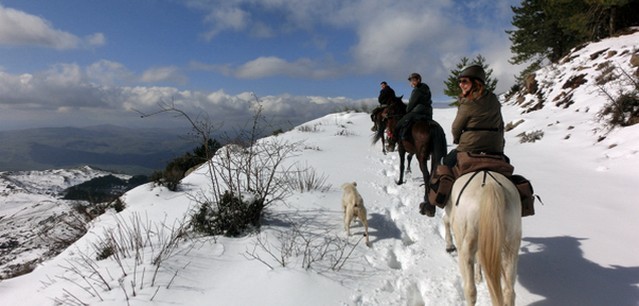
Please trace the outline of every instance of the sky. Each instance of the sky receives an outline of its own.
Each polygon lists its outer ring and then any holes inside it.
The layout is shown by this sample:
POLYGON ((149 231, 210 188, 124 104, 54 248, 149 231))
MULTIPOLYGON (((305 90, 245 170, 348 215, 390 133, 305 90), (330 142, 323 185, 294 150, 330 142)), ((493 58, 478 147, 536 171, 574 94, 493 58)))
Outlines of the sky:
POLYGON ((66 0, 60 1, 0 0, 0 130, 48 126, 82 126, 108 123, 127 126, 164 126, 176 120, 168 118, 140 120, 137 111, 148 113, 158 110, 158 102, 170 103, 192 114, 205 114, 213 121, 237 122, 250 118, 251 107, 257 100, 266 105, 264 112, 275 118, 300 118, 304 122, 344 106, 375 105, 380 81, 386 81, 407 100, 411 90, 406 78, 412 72, 418 72, 431 88, 434 102, 450 101, 443 94, 443 82, 462 57, 473 58, 480 54, 486 58, 498 82, 498 91, 506 91, 511 87, 520 68, 509 64, 510 42, 505 31, 512 29, 512 7, 520 4, 513 0, 452 1, 448 0, 408 1, 362 0, 358 1, 264 0, 176 0, 102 1, 66 0))
MULTIPOLYGON (((9 305, 89 304, 98 305, 461 305, 464 301, 456 254, 446 254, 441 209, 433 219, 420 215, 417 208, 423 194, 423 180, 415 162, 405 184, 398 187, 394 182, 398 177, 398 153, 383 154, 379 144, 371 145, 370 119, 367 113, 341 112, 311 120, 288 132, 263 139, 264 142, 297 143, 301 149, 284 162, 284 167, 297 164, 315 171, 316 175, 325 177, 326 190, 294 191, 281 203, 268 206, 260 234, 235 239, 203 237, 181 242, 161 265, 156 277, 151 278, 152 262, 163 244, 157 242, 140 250, 137 264, 132 255, 119 263, 113 258, 92 262, 96 243, 116 228, 148 228, 142 231, 150 241, 163 241, 170 233, 169 229, 182 221, 210 190, 207 167, 202 167, 185 178, 178 193, 145 184, 130 191, 123 198, 128 208, 118 214, 110 211, 90 224, 88 233, 58 256, 41 264, 32 273, 0 282, 0 299, 9 305), (353 223, 349 237, 344 232, 341 207, 341 184, 356 181, 368 212, 371 248, 362 243, 363 226, 353 223), (292 237, 303 238, 316 248, 310 254, 318 255, 325 241, 349 241, 349 258, 339 271, 330 269, 335 253, 314 260, 305 270, 304 242, 293 243, 299 250, 282 256, 292 243, 292 237), (93 279, 83 280, 79 275, 94 275, 93 279)), ((529 178, 542 201, 535 202, 536 215, 522 218, 522 237, 515 290, 517 305, 636 305, 639 301, 639 263, 637 237, 639 146, 639 125, 605 131, 597 115, 606 101, 594 81, 603 62, 612 61, 627 66, 639 34, 605 40, 576 51, 571 63, 545 68, 537 72, 540 91, 551 101, 571 93, 574 104, 547 103, 538 110, 528 112, 536 95, 523 95, 524 103, 507 102, 501 109, 506 123, 520 123, 505 134, 506 152, 517 173, 529 178), (585 73, 587 83, 574 89, 563 88, 563 83, 578 73, 585 73), (543 137, 535 142, 520 142, 520 133, 543 132, 543 137), (601 50, 617 51, 600 54, 601 50)), ((446 128, 449 149, 453 148, 449 128, 455 116, 456 108, 434 109, 434 118, 446 128)), ((484 282, 478 286, 478 305, 490 305, 488 291, 484 282)), ((29 219, 31 211, 18 207, 0 212, 29 219)), ((33 208, 41 211, 48 204, 43 200, 33 208)), ((620 89, 619 83, 613 81, 604 86, 620 89)))

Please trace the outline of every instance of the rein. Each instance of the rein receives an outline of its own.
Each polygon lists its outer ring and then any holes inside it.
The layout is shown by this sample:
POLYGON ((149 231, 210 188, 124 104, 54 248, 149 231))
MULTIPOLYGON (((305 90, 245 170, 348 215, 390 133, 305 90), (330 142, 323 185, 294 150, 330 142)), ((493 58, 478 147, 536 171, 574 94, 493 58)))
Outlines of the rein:
POLYGON ((462 188, 457 198, 455 206, 458 206, 461 196, 466 188, 476 175, 480 173, 481 172, 483 172, 484 176, 483 175, 481 187, 483 188, 485 186, 488 175, 489 176, 495 180, 499 185, 503 187, 503 185, 497 180, 493 174, 488 171, 490 170, 481 170, 479 171, 475 171, 471 177, 466 182, 462 188))

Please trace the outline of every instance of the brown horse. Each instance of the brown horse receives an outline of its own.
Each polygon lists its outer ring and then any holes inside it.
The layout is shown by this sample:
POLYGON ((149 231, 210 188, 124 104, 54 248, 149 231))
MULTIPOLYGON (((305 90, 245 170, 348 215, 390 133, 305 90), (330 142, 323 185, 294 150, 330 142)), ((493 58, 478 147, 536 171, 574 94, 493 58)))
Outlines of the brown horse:
MULTIPOLYGON (((373 112, 371 115, 371 119, 375 124, 378 130, 374 130, 378 138, 375 142, 380 139, 382 143, 382 151, 385 156, 388 150, 390 152, 394 151, 396 145, 396 141, 393 137, 391 130, 388 130, 388 135, 384 135, 387 130, 388 114, 387 115, 388 105, 383 105, 373 110, 373 112), (388 140, 388 144, 386 144, 386 139, 388 140)), ((403 105, 404 113, 406 107, 402 101, 403 95, 391 100, 390 104, 399 103, 403 105)))
MULTIPOLYGON (((430 175, 435 172, 436 167, 441 164, 443 158, 447 152, 447 147, 445 134, 441 126, 435 121, 430 121, 420 120, 412 123, 411 128, 411 139, 398 141, 398 151, 400 159, 400 174, 399 179, 396 183, 400 185, 404 183, 404 165, 406 153, 413 154, 417 156, 422 173, 425 187, 424 200, 420 205, 420 208, 428 204, 428 183, 430 180, 430 175), (428 158, 431 160, 431 168, 429 172, 427 162, 428 158)), ((387 125, 389 129, 395 133, 397 123, 406 112, 406 104, 401 105, 394 103, 387 107, 386 111, 387 115, 387 125)), ((373 138, 376 143, 379 133, 373 138)))

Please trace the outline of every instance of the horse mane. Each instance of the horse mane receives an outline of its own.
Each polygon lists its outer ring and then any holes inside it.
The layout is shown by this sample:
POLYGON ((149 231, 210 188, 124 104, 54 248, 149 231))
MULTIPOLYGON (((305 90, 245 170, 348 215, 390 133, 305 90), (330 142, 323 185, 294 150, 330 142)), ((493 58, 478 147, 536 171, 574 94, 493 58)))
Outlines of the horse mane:
POLYGON ((394 97, 389 105, 391 107, 395 107, 399 108, 396 110, 403 115, 406 113, 407 106, 403 101, 403 95, 402 95, 398 97, 394 97))

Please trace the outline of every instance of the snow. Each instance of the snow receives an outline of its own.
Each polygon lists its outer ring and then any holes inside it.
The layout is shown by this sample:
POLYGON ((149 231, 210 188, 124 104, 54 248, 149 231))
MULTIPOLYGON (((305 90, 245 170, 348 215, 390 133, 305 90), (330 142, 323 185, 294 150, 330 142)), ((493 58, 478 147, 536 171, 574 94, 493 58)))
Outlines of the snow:
MULTIPOLYGON (((241 238, 195 237, 181 242, 160 266, 155 281, 153 260, 159 253, 162 239, 196 207, 193 196, 208 191, 208 176, 204 166, 183 179, 181 192, 172 192, 160 187, 142 185, 123 196, 128 208, 117 214, 110 212, 93 221, 87 234, 57 257, 43 263, 31 273, 0 282, 0 299, 3 305, 53 305, 58 304, 129 305, 462 305, 464 301, 456 255, 445 252, 441 209, 433 219, 420 215, 417 207, 423 195, 422 179, 416 160, 404 186, 393 183, 399 177, 397 153, 382 154, 380 145, 371 145, 370 117, 363 113, 338 113, 319 118, 281 135, 268 138, 303 143, 298 153, 286 161, 311 167, 325 176, 330 187, 327 191, 293 192, 284 203, 275 203, 268 207, 260 233, 241 238), (329 239, 349 242, 354 249, 341 269, 330 269, 334 262, 327 258, 313 262, 310 269, 304 269, 304 255, 289 256, 282 265, 258 244, 262 241, 274 255, 281 255, 281 243, 289 242, 296 235, 311 239, 312 243, 329 239), (137 261, 131 256, 118 264, 113 258, 94 260, 94 245, 101 242, 105 232, 134 227, 151 228, 148 239, 156 244, 142 248, 137 261), (362 241, 363 226, 355 224, 349 238, 343 229, 340 184, 356 181, 367 207, 372 247, 366 247, 362 241), (93 280, 86 282, 73 269, 83 270, 83 264, 94 266, 93 280), (111 291, 98 284, 110 283, 111 291), (95 281, 97 275, 104 276, 104 281, 95 281)), ((542 88, 546 102, 542 109, 529 112, 519 104, 510 101, 502 106, 505 122, 525 121, 506 134, 506 150, 516 172, 530 179, 543 204, 536 202, 536 215, 523 218, 523 233, 516 290, 518 305, 639 305, 639 244, 637 239, 639 184, 639 125, 605 132, 597 129, 596 113, 606 101, 592 79, 596 72, 590 70, 587 83, 571 91, 574 104, 556 106, 552 98, 569 91, 560 87, 571 72, 592 69, 600 62, 582 59, 604 48, 619 49, 614 61, 626 66, 621 50, 637 48, 638 33, 590 45, 574 52, 570 63, 538 72, 537 80, 548 80, 560 76, 556 85, 542 88), (520 143, 518 133, 544 131, 543 138, 533 143, 520 143)), ((457 110, 452 108, 434 109, 434 119, 449 128, 457 110)), ((483 282, 478 287, 478 305, 490 305, 487 288, 483 282)))

